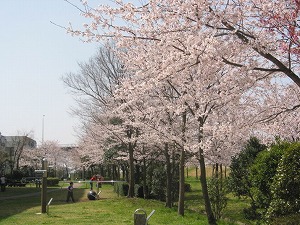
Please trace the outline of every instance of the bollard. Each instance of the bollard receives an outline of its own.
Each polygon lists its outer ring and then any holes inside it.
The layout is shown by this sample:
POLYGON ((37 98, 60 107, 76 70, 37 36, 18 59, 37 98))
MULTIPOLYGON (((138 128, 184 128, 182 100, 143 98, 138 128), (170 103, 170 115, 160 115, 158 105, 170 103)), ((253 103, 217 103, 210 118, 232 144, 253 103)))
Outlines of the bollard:
POLYGON ((155 210, 152 210, 152 211, 147 218, 147 222, 149 220, 151 216, 155 213, 155 210))
POLYGON ((53 199, 54 198, 51 198, 47 205, 47 211, 46 209, 47 212, 47 216, 49 213, 49 207, 53 199))
POLYGON ((137 209, 134 213, 134 225, 147 225, 147 215, 145 211, 146 210, 141 209, 137 209))

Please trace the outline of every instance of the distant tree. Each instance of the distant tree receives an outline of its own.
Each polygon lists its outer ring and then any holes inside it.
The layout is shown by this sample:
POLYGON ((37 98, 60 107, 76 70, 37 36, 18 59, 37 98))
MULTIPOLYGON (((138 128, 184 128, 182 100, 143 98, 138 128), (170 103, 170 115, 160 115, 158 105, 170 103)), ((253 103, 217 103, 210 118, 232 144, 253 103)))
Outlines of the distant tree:
MULTIPOLYGON (((124 124, 121 117, 119 123, 116 124, 112 121, 119 116, 114 114, 113 108, 116 104, 114 97, 114 93, 118 85, 120 85, 122 79, 127 76, 124 68, 114 51, 115 46, 111 43, 110 43, 104 47, 99 48, 98 54, 91 58, 89 62, 79 64, 81 70, 76 74, 72 73, 63 78, 64 83, 70 88, 72 93, 77 97, 78 108, 74 110, 75 115, 80 116, 84 133, 81 134, 83 143, 85 139, 89 140, 90 145, 80 149, 83 154, 81 154, 86 163, 91 161, 90 159, 89 152, 95 152, 91 155, 97 154, 96 152, 99 148, 95 149, 96 146, 104 146, 108 143, 110 145, 113 143, 124 146, 128 154, 129 174, 129 186, 128 197, 134 197, 134 149, 136 145, 135 137, 138 135, 138 130, 130 124, 132 121, 124 124), (86 156, 83 156, 85 150, 86 156), (92 147, 94 151, 90 151, 92 147)), ((98 152, 97 158, 102 155, 103 149, 98 152)), ((108 150, 111 146, 108 146, 108 150)))
POLYGON ((59 146, 58 141, 45 141, 42 145, 37 148, 33 149, 27 149, 29 148, 24 149, 24 154, 21 161, 21 166, 26 167, 30 167, 36 170, 41 168, 42 164, 42 159, 46 157, 49 166, 51 166, 52 176, 56 177, 63 172, 63 173, 68 175, 70 170, 80 169, 80 159, 76 148, 68 147, 64 148, 59 146))
POLYGON ((97 53, 86 62, 78 63, 80 70, 76 73, 70 73, 61 78, 75 98, 77 103, 77 107, 73 109, 74 115, 78 116, 84 122, 98 123, 97 121, 101 119, 98 116, 107 106, 112 97, 117 85, 119 85, 125 74, 122 64, 114 52, 114 45, 111 43, 107 45, 99 48, 97 53))
POLYGON ((6 151, 5 150, 5 145, 6 141, 5 137, 1 135, 1 131, 0 134, 0 173, 4 170, 5 164, 8 159, 8 155, 6 151))
POLYGON ((18 136, 9 136, 6 138, 10 140, 7 142, 9 146, 9 163, 11 171, 11 175, 15 169, 17 172, 20 168, 20 160, 22 159, 24 151, 26 148, 31 149, 35 148, 36 143, 31 141, 31 132, 24 132, 22 133, 18 132, 18 136))
POLYGON ((103 47, 99 47, 98 52, 85 63, 79 63, 80 70, 76 73, 70 73, 62 78, 63 81, 75 98, 77 103, 77 106, 73 108, 73 113, 81 119, 80 129, 77 128, 78 136, 81 136, 79 154, 81 155, 84 165, 88 167, 98 162, 100 162, 103 155, 103 149, 110 137, 115 135, 116 139, 117 133, 110 132, 111 126, 115 122, 109 123, 113 120, 110 116, 112 113, 109 105, 113 98, 114 92, 117 86, 125 76, 125 72, 121 63, 114 52, 114 45, 110 43, 103 47))
POLYGON ((266 149, 266 146, 260 143, 260 142, 257 138, 253 137, 247 141, 247 142, 243 148, 240 153, 233 157, 232 160, 230 167, 230 171, 231 185, 232 191, 238 196, 247 196, 251 198, 254 202, 253 196, 250 190, 251 190, 250 170, 258 153, 266 149))

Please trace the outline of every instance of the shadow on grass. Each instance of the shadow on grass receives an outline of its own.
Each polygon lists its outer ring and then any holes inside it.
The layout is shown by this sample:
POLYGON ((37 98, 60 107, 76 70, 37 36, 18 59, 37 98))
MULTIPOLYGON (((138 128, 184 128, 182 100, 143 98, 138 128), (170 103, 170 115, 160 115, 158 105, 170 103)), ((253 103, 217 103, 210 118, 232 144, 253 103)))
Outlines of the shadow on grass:
MULTIPOLYGON (((5 192, 0 192, 0 221, 4 219, 27 210, 31 208, 41 206, 41 189, 22 187, 15 187, 13 188, 7 188, 5 192)), ((48 188, 47 197, 47 204, 52 197, 53 199, 50 205, 68 204, 72 204, 66 202, 67 192, 66 188, 56 187, 58 188, 54 188, 50 187, 52 188, 48 188)), ((75 202, 88 200, 86 195, 89 190, 82 188, 75 188, 74 191, 74 196, 75 202)))

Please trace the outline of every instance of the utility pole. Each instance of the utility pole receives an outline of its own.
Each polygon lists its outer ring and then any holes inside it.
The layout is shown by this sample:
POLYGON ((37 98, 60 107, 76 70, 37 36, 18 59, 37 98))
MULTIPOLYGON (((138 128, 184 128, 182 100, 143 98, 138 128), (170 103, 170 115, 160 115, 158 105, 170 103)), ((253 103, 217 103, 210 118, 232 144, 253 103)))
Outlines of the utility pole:
POLYGON ((41 201, 41 211, 42 213, 46 213, 47 209, 46 211, 47 199, 47 171, 48 163, 46 159, 47 158, 43 158, 42 163, 43 176, 42 177, 42 184, 41 201))

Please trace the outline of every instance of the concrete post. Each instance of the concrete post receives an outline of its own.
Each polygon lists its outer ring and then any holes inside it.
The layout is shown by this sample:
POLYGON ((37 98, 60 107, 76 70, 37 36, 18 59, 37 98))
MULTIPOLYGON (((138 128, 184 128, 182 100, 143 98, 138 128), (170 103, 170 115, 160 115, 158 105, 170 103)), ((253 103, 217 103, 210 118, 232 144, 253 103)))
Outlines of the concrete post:
POLYGON ((42 170, 46 171, 44 172, 43 173, 42 180, 42 184, 41 201, 41 211, 42 213, 46 213, 47 211, 47 170, 48 164, 46 159, 44 158, 43 157, 42 164, 42 170))

